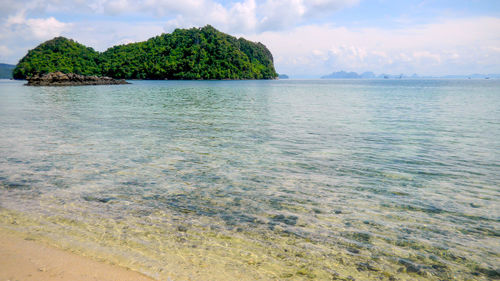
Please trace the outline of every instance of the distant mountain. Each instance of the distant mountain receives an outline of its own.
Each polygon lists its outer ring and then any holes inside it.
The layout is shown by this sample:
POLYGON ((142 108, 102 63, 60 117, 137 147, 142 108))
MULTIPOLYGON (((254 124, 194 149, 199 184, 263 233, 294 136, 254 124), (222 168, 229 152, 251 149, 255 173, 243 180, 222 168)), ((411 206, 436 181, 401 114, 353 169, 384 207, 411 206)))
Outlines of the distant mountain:
POLYGON ((338 71, 340 72, 334 72, 328 75, 322 76, 321 79, 367 79, 376 78, 376 75, 372 72, 365 72, 361 74, 354 72, 338 71))
POLYGON ((0 79, 10 79, 13 77, 12 73, 15 67, 15 65, 6 64, 0 63, 0 79))
POLYGON ((372 72, 365 72, 360 75, 362 79, 363 78, 368 79, 376 78, 376 75, 372 72))
POLYGON ((334 72, 328 75, 322 76, 321 79, 357 79, 362 78, 360 75, 355 72, 352 72, 341 71, 337 72, 334 72))
POLYGON ((13 74, 16 79, 23 79, 34 75, 60 71, 64 73, 73 73, 83 75, 93 75, 124 79, 167 79, 171 80, 180 79, 274 79, 278 76, 274 69, 272 53, 262 44, 249 41, 243 38, 237 38, 219 31, 208 25, 202 28, 177 29, 171 33, 153 37, 146 41, 111 47, 102 53, 71 40, 63 37, 57 37, 41 44, 34 49, 29 51, 18 63, 13 74))
POLYGON ((396 79, 409 78, 407 77, 403 74, 395 75, 385 74, 381 74, 377 76, 377 78, 386 79, 396 79))
POLYGON ((278 78, 281 79, 289 79, 289 76, 286 74, 279 74, 278 78))
POLYGON ((380 79, 400 79, 404 78, 421 79, 491 79, 500 79, 500 74, 481 74, 459 75, 432 76, 420 76, 415 73, 409 76, 403 74, 395 75, 382 73, 382 74, 377 75, 372 72, 365 72, 361 74, 354 72, 338 71, 340 72, 334 72, 328 75, 322 76, 321 79, 371 79, 375 78, 380 79))

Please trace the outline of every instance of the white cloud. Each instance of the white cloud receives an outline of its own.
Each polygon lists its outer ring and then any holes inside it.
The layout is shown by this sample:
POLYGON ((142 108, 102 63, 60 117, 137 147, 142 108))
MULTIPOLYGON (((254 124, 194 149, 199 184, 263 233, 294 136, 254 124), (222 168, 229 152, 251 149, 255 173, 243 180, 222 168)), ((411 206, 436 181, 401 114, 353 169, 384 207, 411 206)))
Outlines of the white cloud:
POLYGON ((11 51, 8 47, 4 45, 0 45, 0 54, 8 55, 12 52, 11 51))
POLYGON ((36 44, 60 35, 72 28, 72 24, 59 21, 55 17, 39 18, 26 18, 27 10, 25 9, 20 9, 17 13, 12 14, 0 21, 0 39, 5 48, 0 48, 0 60, 3 62, 14 63, 24 55, 28 49, 33 48, 36 44))
POLYGON ((344 8, 357 5, 360 0, 240 0, 221 3, 217 0, 65 0, 3 0, 0 10, 0 61, 12 63, 21 58, 27 51, 43 41, 59 35, 67 36, 100 51, 116 44, 141 41, 164 32, 169 32, 176 28, 184 28, 211 24, 222 31, 265 43, 273 53, 277 70, 288 74, 318 76, 337 70, 403 73, 419 72, 424 74, 462 72, 500 72, 500 39, 496 35, 500 29, 500 19, 491 17, 441 20, 435 23, 416 25, 406 24, 388 28, 374 27, 356 28, 337 26, 332 22, 332 15, 344 8), (91 16, 99 20, 66 22, 70 15, 91 16), (312 24, 311 20, 318 22, 329 19, 330 24, 312 24), (65 21, 58 17, 65 13, 65 21))
POLYGON ((51 17, 44 19, 30 19, 26 20, 26 25, 34 36, 38 39, 49 39, 59 35, 64 31, 68 30, 71 26, 71 24, 60 22, 53 17, 51 17))
POLYGON ((227 20, 228 26, 238 27, 242 31, 250 31, 255 28, 258 22, 256 15, 256 11, 257 7, 255 0, 247 0, 243 2, 238 2, 233 5, 229 11, 229 17, 227 20))
MULTIPOLYGON (((80 43, 93 48, 99 51, 103 51, 112 46, 120 44, 126 44, 134 42, 144 41, 152 37, 159 35, 163 32, 163 27, 156 22, 142 22, 140 23, 128 22, 91 21, 93 22, 83 22, 73 23, 71 29, 62 34, 68 38, 72 38, 80 43)), ((33 46, 36 46, 36 42, 33 46)))
POLYGON ((370 70, 379 73, 387 72, 394 73, 411 73, 416 72, 426 74, 455 73, 459 71, 465 73, 494 71, 499 72, 500 54, 497 50, 500 45, 500 37, 496 36, 500 28, 500 18, 482 17, 476 18, 448 20, 436 23, 397 29, 367 28, 352 28, 338 27, 331 25, 315 25, 301 26, 286 32, 272 31, 250 36, 253 40, 262 42, 267 45, 275 56, 275 64, 279 72, 308 76, 312 75, 317 76, 340 70, 355 71, 360 72, 370 70))
POLYGON ((310 0, 306 1, 303 1, 306 6, 306 10, 304 14, 308 17, 315 17, 319 15, 330 13, 330 12, 339 10, 345 7, 353 6, 358 4, 359 0, 345 0, 341 1, 337 0, 338 1, 332 0, 310 0))
POLYGON ((219 4, 204 3, 202 9, 190 9, 190 12, 186 14, 179 14, 174 18, 166 22, 165 27, 165 32, 170 32, 176 28, 186 28, 196 26, 203 26, 207 24, 210 24, 226 32, 233 33, 241 33, 254 32, 258 24, 258 20, 256 14, 257 5, 255 0, 246 0, 241 2, 237 2, 226 8, 219 4))
POLYGON ((215 0, 139 0, 135 1, 127 0, 68 0, 64 1, 58 0, 4 0, 5 4, 0 13, 0 19, 5 18, 22 10, 41 17, 53 13, 94 14, 117 16, 122 14, 149 16, 167 23, 168 29, 172 27, 187 27, 211 24, 222 29, 233 32, 256 32, 286 29, 302 22, 306 19, 320 17, 328 15, 343 8, 357 4, 360 0, 266 0, 262 1, 252 0, 243 0, 222 4, 215 0))
POLYGON ((102 8, 98 6, 93 6, 95 10, 101 10, 113 15, 120 14, 125 12, 130 8, 133 3, 131 3, 127 0, 110 0, 112 1, 107 1, 102 8))
POLYGON ((65 23, 59 21, 53 17, 45 18, 35 18, 27 19, 25 15, 25 11, 20 11, 19 13, 8 17, 5 24, 2 29, 4 29, 2 33, 5 35, 13 35, 12 33, 18 35, 34 37, 36 39, 49 39, 56 36, 60 35, 64 31, 68 30, 71 26, 71 24, 65 23))
POLYGON ((260 13, 261 16, 259 26, 260 31, 284 29, 292 25, 296 22, 302 19, 302 18, 306 12, 306 8, 301 0, 269 0, 261 6, 260 13))

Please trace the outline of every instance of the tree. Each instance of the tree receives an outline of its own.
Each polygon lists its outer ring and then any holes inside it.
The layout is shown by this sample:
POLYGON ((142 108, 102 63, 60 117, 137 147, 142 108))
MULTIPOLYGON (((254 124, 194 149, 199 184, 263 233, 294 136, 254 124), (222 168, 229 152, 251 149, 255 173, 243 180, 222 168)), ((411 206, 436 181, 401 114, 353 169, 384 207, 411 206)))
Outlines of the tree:
POLYGON ((208 25, 202 28, 177 29, 170 34, 164 34, 152 38, 147 41, 115 46, 102 53, 97 52, 74 41, 63 37, 57 37, 41 44, 23 57, 14 70, 14 78, 21 79, 37 74, 58 71, 66 73, 71 72, 84 75, 103 75, 115 78, 130 79, 273 79, 277 77, 274 67, 272 54, 263 44, 252 42, 242 38, 236 38, 219 31, 208 25))

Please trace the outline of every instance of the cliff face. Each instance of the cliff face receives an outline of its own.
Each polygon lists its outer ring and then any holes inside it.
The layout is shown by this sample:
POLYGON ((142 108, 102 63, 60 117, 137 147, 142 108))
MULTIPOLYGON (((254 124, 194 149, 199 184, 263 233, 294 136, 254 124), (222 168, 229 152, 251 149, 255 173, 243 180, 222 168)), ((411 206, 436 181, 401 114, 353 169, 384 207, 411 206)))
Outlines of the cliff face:
POLYGON ((58 37, 41 44, 22 58, 14 70, 14 79, 24 79, 33 75, 59 71, 65 73, 74 73, 84 75, 94 75, 125 79, 274 79, 278 76, 274 69, 272 53, 261 43, 255 43, 242 38, 236 38, 221 32, 210 26, 206 26, 202 28, 177 29, 170 34, 163 34, 143 42, 134 43, 112 47, 101 53, 69 39, 58 37))

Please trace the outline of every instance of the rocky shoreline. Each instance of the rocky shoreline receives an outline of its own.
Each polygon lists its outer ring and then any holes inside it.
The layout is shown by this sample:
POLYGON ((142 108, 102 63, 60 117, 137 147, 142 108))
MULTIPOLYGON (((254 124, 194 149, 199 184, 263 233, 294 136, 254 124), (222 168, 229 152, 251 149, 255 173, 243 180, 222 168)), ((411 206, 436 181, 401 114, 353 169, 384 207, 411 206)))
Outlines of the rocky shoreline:
POLYGON ((119 79, 119 80, 108 77, 88 76, 80 75, 72 73, 53 72, 41 75, 35 75, 31 77, 27 78, 28 82, 26 85, 31 86, 70 86, 93 85, 111 85, 130 84, 123 79, 119 79))

